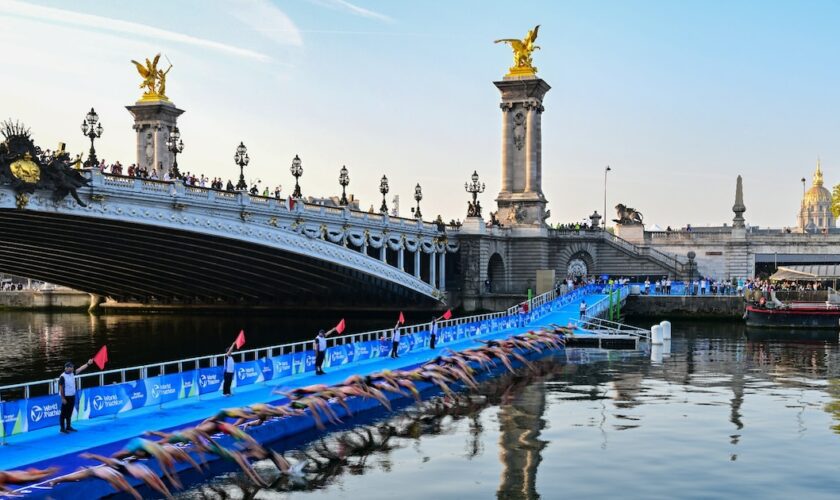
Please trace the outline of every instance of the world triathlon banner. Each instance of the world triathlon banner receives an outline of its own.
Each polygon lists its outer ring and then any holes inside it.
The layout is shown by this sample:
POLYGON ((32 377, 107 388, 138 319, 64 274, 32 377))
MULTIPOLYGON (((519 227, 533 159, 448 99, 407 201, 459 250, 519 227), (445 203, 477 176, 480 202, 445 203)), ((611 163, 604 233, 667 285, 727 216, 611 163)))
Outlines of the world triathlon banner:
MULTIPOLYGON (((73 420, 84 420, 110 416, 145 407, 158 406, 182 399, 220 392, 223 379, 223 367, 216 366, 116 384, 82 389, 77 395, 73 420)), ((7 436, 58 425, 61 403, 59 395, 0 402, 0 414, 2 418, 1 435, 7 436)), ((313 372, 315 368, 315 352, 309 350, 300 352, 236 363, 234 375, 234 387, 241 387, 313 372)), ((389 356, 392 345, 389 337, 377 340, 339 345, 328 348, 324 366, 334 368, 389 356)), ((438 329, 438 346, 504 327, 504 322, 494 320, 482 323, 470 323, 438 329)), ((401 355, 427 348, 429 343, 429 331, 423 331, 402 337, 398 350, 401 355)))
MULTIPOLYGON (((223 367, 215 366, 174 374, 164 375, 123 383, 83 389, 77 393, 74 420, 112 416, 138 408, 162 405, 182 399, 217 393, 222 389, 223 367)), ((7 436, 58 425, 61 403, 58 394, 12 401, 0 401, 0 436, 7 436)), ((311 350, 236 363, 233 384, 241 387, 313 372, 315 368, 315 353, 311 350)), ((334 368, 389 356, 392 346, 390 338, 338 345, 328 348, 324 366, 334 368)), ((438 349, 447 344, 517 326, 522 318, 515 316, 505 317, 438 328, 437 339, 438 349)), ((599 291, 589 285, 536 308, 530 313, 538 318, 560 305, 576 302, 586 293, 599 291)), ((428 330, 402 336, 398 351, 400 355, 428 348, 430 338, 428 330)))

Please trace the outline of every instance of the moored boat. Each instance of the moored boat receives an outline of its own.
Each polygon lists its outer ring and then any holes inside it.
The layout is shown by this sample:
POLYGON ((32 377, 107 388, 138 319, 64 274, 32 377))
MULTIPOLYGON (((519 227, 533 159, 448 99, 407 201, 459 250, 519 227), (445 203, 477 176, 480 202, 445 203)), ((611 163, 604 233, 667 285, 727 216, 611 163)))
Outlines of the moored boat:
POLYGON ((769 308, 756 305, 748 305, 745 312, 746 325, 752 327, 803 328, 827 328, 840 329, 840 306, 823 303, 793 303, 778 307, 769 308))

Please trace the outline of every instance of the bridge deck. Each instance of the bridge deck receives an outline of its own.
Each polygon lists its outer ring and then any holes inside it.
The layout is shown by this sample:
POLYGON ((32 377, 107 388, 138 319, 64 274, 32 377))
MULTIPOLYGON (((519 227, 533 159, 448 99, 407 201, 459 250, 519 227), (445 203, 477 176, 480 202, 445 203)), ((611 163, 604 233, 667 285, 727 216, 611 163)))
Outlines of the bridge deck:
MULTIPOLYGON (((475 338, 438 346, 436 350, 424 350, 403 355, 399 359, 382 358, 351 364, 318 377, 313 374, 305 374, 274 380, 262 385, 247 386, 237 390, 233 396, 227 398, 217 395, 175 401, 162 408, 145 408, 130 412, 113 419, 103 418, 76 422, 79 432, 66 435, 59 434, 54 427, 9 437, 0 451, 0 470, 7 470, 56 465, 61 467, 59 474, 66 474, 81 466, 92 465, 91 461, 79 458, 78 454, 85 451, 109 455, 122 448, 126 441, 148 430, 170 430, 195 424, 224 408, 237 407, 262 402, 281 402, 285 399, 271 392, 278 388, 299 387, 315 383, 336 384, 353 374, 367 374, 386 369, 398 369, 416 366, 438 355, 445 348, 458 350, 476 346, 475 338)), ((502 338, 537 327, 553 324, 565 325, 578 316, 578 303, 571 303, 522 328, 512 328, 477 337, 483 339, 502 338)), ((70 488, 80 488, 75 493, 81 494, 82 486, 91 481, 61 485, 62 493, 70 493, 70 488)), ((588 304, 593 304, 606 295, 591 294, 584 297, 588 304)), ((35 496, 48 491, 37 487, 29 487, 27 492, 35 496)))

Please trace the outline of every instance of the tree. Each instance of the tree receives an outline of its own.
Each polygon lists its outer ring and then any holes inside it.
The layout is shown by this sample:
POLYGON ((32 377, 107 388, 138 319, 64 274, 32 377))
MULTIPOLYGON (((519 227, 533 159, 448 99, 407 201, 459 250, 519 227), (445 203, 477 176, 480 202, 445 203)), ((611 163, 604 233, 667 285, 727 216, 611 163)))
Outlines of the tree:
POLYGON ((831 209, 834 216, 836 218, 840 217, 840 183, 834 186, 832 193, 832 200, 831 209))

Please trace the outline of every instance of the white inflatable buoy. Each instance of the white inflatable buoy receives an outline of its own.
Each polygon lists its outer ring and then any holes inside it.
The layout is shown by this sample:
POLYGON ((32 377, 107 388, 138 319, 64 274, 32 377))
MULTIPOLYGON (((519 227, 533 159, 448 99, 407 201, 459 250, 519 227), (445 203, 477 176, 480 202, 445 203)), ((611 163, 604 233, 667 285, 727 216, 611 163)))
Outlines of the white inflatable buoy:
POLYGON ((660 323, 663 329, 663 339, 666 340, 670 340, 671 338, 671 324, 669 321, 665 320, 660 323))
POLYGON ((655 325, 651 327, 651 341, 653 345, 663 345, 663 329, 661 325, 655 325))
POLYGON ((652 363, 657 364, 661 364, 663 361, 663 346, 660 344, 653 344, 651 347, 651 359, 652 363))

